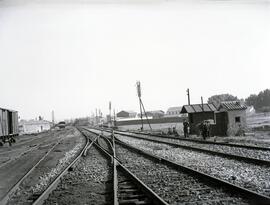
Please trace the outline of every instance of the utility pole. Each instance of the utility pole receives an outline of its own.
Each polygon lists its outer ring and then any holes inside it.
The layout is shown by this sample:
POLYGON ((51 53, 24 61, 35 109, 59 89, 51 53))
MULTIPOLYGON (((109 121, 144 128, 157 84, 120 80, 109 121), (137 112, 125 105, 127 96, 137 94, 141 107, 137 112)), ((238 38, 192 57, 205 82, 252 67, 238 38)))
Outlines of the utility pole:
POLYGON ((152 129, 152 128, 148 119, 148 117, 144 107, 143 103, 141 99, 141 86, 140 81, 138 81, 136 82, 137 88, 137 92, 139 100, 140 108, 141 121, 142 125, 141 130, 143 130, 143 125, 142 112, 142 108, 143 110, 147 120, 147 122, 150 128, 151 131, 152 129))
POLYGON ((98 123, 98 119, 97 108, 95 109, 96 115, 96 126, 98 123))
POLYGON ((203 97, 201 95, 201 100, 202 110, 204 113, 203 102, 203 97))
POLYGON ((112 123, 111 116, 111 101, 109 101, 109 125, 108 123, 109 127, 111 127, 112 123))
POLYGON ((55 123, 54 110, 52 110, 52 121, 53 127, 55 123))
POLYGON ((190 105, 190 98, 189 87, 187 90, 188 101, 188 105, 190 105))
POLYGON ((114 114, 114 122, 113 126, 116 127, 116 120, 115 109, 113 110, 114 114))

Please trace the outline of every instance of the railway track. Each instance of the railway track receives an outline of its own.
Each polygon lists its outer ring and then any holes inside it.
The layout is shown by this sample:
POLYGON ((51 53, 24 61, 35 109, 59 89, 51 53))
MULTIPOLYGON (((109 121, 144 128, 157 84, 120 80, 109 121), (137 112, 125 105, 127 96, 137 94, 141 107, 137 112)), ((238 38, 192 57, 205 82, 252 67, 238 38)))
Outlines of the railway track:
POLYGON ((179 141, 183 141, 194 142, 201 144, 206 144, 221 145, 231 147, 236 147, 249 149, 254 150, 270 151, 270 147, 265 147, 250 145, 239 144, 231 143, 219 142, 202 140, 198 139, 185 138, 182 136, 177 137, 173 136, 166 135, 162 134, 150 133, 146 132, 130 131, 123 131, 123 130, 120 132, 124 132, 138 134, 143 135, 156 137, 166 139, 171 139, 179 141))
MULTIPOLYGON (((260 194, 235 185, 228 182, 179 164, 161 157, 155 156, 144 151, 117 140, 116 143, 116 150, 117 156, 125 166, 132 170, 135 174, 167 202, 171 204, 183 203, 188 204, 198 204, 202 203, 211 204, 270 204, 270 198, 260 194)), ((88 131, 90 132, 98 134, 100 132, 92 129, 88 131)))
POLYGON ((49 155, 59 142, 57 143, 50 149, 48 151, 34 166, 23 175, 24 176, 20 178, 17 183, 12 186, 8 191, 1 199, 1 204, 6 204, 12 194, 18 189, 19 189, 19 187, 24 180, 31 174, 40 163, 49 155))
POLYGON ((67 172, 81 157, 84 153, 85 151, 89 146, 89 141, 90 140, 86 139, 86 142, 83 148, 75 158, 67 165, 65 169, 63 169, 55 179, 51 182, 47 188, 42 191, 43 192, 36 196, 35 197, 33 200, 33 205, 38 205, 43 204, 45 200, 49 195, 56 187, 59 182, 59 181, 67 172))
POLYGON ((232 183, 267 196, 270 196, 270 186, 269 182, 270 174, 270 169, 268 166, 252 164, 237 160, 231 159, 226 158, 213 155, 185 149, 180 148, 176 148, 172 146, 161 143, 147 141, 143 139, 139 139, 122 136, 119 136, 119 139, 129 144, 149 152, 158 156, 167 158, 175 162, 214 176, 232 183))
MULTIPOLYGON (((97 139, 97 143, 94 143, 98 149, 102 151, 107 157, 111 159, 112 163, 112 167, 113 173, 112 177, 113 185, 113 198, 114 204, 160 204, 165 205, 167 203, 149 188, 141 181, 129 170, 121 164, 119 160, 117 159, 115 149, 114 140, 110 140, 110 138, 105 138, 101 135, 99 139, 97 139)), ((84 132, 83 132, 86 136, 90 136, 84 132)))
MULTIPOLYGON (((62 141, 65 139, 61 138, 60 139, 52 144, 52 143, 44 145, 44 143, 38 147, 44 150, 37 155, 41 157, 33 165, 30 161, 31 168, 28 168, 22 177, 20 177, 14 185, 5 193, 1 199, 0 204, 16 204, 20 203, 27 204, 31 204, 38 198, 40 194, 40 190, 44 189, 44 188, 49 181, 57 176, 60 171, 65 167, 69 160, 71 160, 76 152, 80 148, 79 145, 75 146, 70 152, 64 152, 61 154, 59 148, 67 145, 62 141), (44 171, 44 166, 52 157, 56 157, 57 160, 59 155, 60 156, 64 155, 65 153, 65 157, 58 161, 57 167, 48 172, 44 171), (35 190, 35 184, 39 188, 35 190), (56 155, 56 153, 60 153, 60 154, 56 155), (40 182, 42 178, 43 182, 40 182)), ((31 156, 26 155, 30 158, 31 156)), ((24 162, 25 164, 28 162, 24 162)))
POLYGON ((255 148, 251 146, 237 146, 232 144, 228 145, 223 143, 202 143, 198 140, 196 141, 190 140, 192 141, 182 141, 182 139, 172 138, 163 138, 155 136, 149 135, 143 135, 139 134, 115 131, 116 134, 118 134, 139 139, 142 139, 154 142, 163 143, 171 146, 178 147, 186 149, 215 155, 232 159, 240 160, 245 162, 259 165, 263 165, 270 166, 270 149, 265 148, 261 147, 257 147, 255 148))
POLYGON ((39 204, 104 204, 130 204, 167 204, 147 187, 142 183, 129 171, 120 164, 115 157, 115 154, 113 146, 110 141, 104 138, 99 139, 99 135, 94 136, 88 133, 88 134, 82 131, 82 133, 89 141, 86 146, 80 154, 48 188, 35 200, 34 205, 39 204), (86 156, 82 158, 81 156, 86 156))

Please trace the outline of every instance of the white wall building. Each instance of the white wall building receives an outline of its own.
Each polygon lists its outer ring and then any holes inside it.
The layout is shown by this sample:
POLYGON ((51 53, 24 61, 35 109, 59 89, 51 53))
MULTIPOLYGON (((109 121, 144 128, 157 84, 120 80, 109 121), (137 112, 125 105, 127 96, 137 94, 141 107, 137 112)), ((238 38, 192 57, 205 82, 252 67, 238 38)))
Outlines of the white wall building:
POLYGON ((25 120, 21 120, 19 123, 19 129, 21 134, 26 134, 37 133, 45 131, 50 129, 52 125, 52 123, 48 121, 44 120, 31 120, 27 121, 25 120))

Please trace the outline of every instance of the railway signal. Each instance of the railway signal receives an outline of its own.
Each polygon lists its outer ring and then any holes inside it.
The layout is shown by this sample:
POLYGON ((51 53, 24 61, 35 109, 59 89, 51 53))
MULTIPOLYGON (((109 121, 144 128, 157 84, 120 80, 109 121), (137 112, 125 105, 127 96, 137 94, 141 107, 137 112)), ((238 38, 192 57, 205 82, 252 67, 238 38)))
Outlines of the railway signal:
POLYGON ((143 103, 141 99, 141 86, 140 81, 138 81, 136 82, 137 90, 137 94, 139 99, 140 109, 140 114, 142 126, 141 125, 141 130, 143 130, 143 126, 142 111, 143 108, 144 114, 146 116, 147 122, 150 128, 151 131, 152 129, 152 128, 148 119, 148 117, 144 107, 143 103))

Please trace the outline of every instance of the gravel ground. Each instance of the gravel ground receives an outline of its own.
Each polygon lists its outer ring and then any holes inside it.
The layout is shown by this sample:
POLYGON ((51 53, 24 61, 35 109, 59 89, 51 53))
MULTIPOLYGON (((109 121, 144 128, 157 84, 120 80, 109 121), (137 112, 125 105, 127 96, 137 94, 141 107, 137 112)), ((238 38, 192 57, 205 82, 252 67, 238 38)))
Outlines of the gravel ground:
POLYGON ((166 201, 170 204, 206 204, 246 204, 249 203, 238 196, 233 196, 220 188, 215 187, 215 188, 209 186, 186 174, 173 170, 165 165, 159 164, 161 163, 156 163, 146 158, 116 144, 117 153, 117 157, 119 157, 124 165, 134 173, 139 178, 151 188, 155 192, 166 201))
POLYGON ((58 204, 56 205, 64 204, 62 205, 71 204, 81 205, 90 204, 109 204, 113 201, 112 182, 112 177, 110 173, 109 160, 105 159, 101 154, 95 147, 91 147, 88 151, 87 157, 80 159, 73 171, 69 171, 61 180, 59 184, 55 190, 50 194, 49 198, 45 201, 45 205, 58 204))
MULTIPOLYGON (((222 145, 206 144, 202 144, 194 142, 188 141, 182 141, 182 140, 166 138, 158 137, 151 136, 139 135, 141 137, 144 137, 148 139, 152 139, 167 142, 171 142, 176 143, 182 145, 194 147, 209 150, 214 151, 231 154, 247 157, 248 157, 265 160, 270 160, 270 151, 256 150, 252 150, 244 148, 236 147, 231 147, 222 145)), ((138 136, 138 135, 134 135, 137 136, 138 136)))
MULTIPOLYGON (((70 162, 77 154, 81 149, 85 141, 78 131, 74 129, 67 129, 65 133, 64 138, 61 142, 54 147, 52 145, 48 145, 49 148, 52 148, 52 150, 33 171, 21 184, 14 194, 12 195, 10 200, 9 200, 8 204, 31 204, 36 198, 47 186, 51 182, 70 162)), ((64 134, 64 132, 61 133, 64 134)), ((44 146, 45 151, 46 150, 44 146)))
POLYGON ((228 181, 241 186, 265 195, 270 196, 270 169, 269 167, 254 165, 249 164, 235 160, 229 159, 224 158, 208 154, 200 153, 197 152, 174 147, 160 143, 151 142, 139 139, 135 139, 130 137, 119 136, 118 138, 127 143, 143 150, 150 152, 154 154, 171 160, 182 165, 192 168, 228 181))

